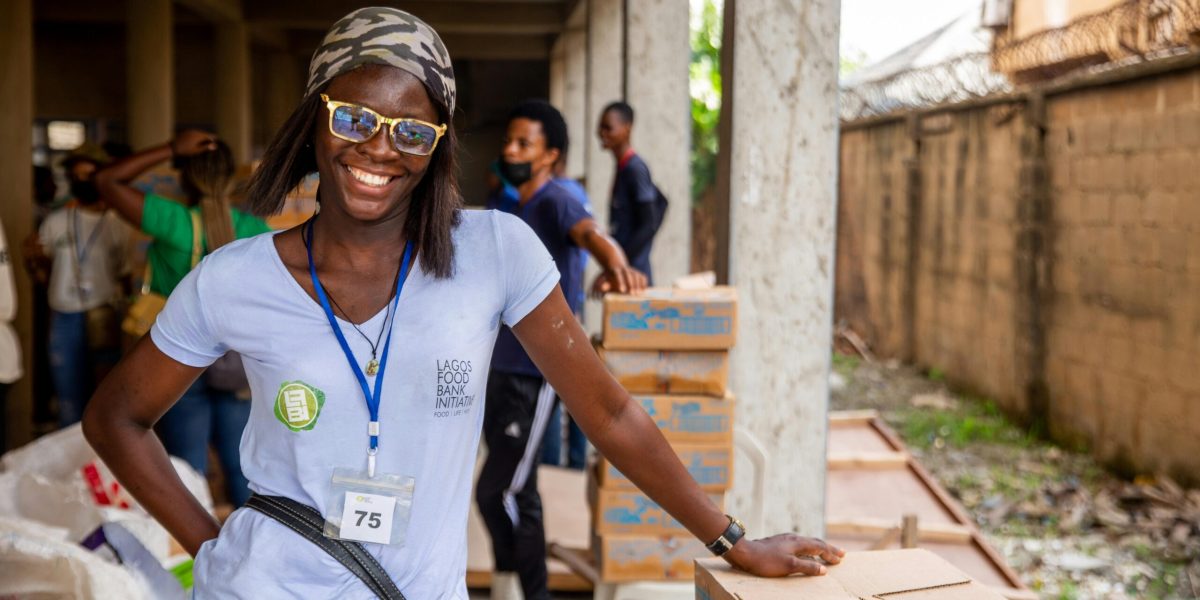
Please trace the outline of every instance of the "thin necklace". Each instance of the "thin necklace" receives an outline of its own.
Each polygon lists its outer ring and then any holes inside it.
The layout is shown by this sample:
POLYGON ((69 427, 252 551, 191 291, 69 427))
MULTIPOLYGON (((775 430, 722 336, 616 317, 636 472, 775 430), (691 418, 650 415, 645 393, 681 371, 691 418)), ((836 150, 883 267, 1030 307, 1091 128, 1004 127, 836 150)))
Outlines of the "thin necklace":
MULTIPOLYGON (((363 339, 367 342, 371 349, 371 358, 368 362, 364 371, 367 376, 374 376, 378 373, 379 364, 377 357, 377 350, 382 339, 384 333, 389 327, 392 321, 391 316, 392 304, 390 296, 387 304, 384 323, 381 327, 379 333, 374 341, 370 339, 337 302, 327 286, 324 293, 345 319, 363 339)), ((306 250, 310 250, 310 242, 303 228, 301 234, 306 250)), ((392 290, 396 288, 402 268, 402 263, 398 268, 392 286, 392 290)))

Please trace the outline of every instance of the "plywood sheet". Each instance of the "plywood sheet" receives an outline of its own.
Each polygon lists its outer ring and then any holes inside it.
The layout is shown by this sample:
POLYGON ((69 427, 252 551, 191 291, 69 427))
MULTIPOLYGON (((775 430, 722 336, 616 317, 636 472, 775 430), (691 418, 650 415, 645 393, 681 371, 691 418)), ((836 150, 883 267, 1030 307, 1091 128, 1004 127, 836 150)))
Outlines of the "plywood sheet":
MULTIPOLYGON (((828 472, 826 510, 828 521, 867 520, 873 522, 890 522, 899 527, 905 514, 916 514, 919 528, 923 524, 950 524, 965 528, 970 534, 969 540, 936 542, 920 541, 919 546, 934 552, 989 588, 1005 590, 1009 596, 1026 592, 1017 575, 987 543, 962 506, 943 489, 914 458, 910 458, 907 468, 884 470, 853 469, 828 472)), ((907 450, 897 436, 878 418, 865 418, 857 412, 845 417, 833 412, 829 434, 829 455, 852 453, 907 450)), ((846 533, 830 537, 830 541, 848 550, 865 550, 875 545, 883 535, 846 533)), ((899 541, 894 540, 885 549, 898 548, 899 541)))
POLYGON ((858 425, 860 426, 830 428, 828 438, 828 454, 843 454, 869 452, 889 452, 895 450, 875 430, 868 425, 858 425))
POLYGON ((871 518, 891 520, 899 524, 904 514, 916 514, 919 521, 937 523, 953 523, 957 521, 909 469, 892 470, 847 470, 831 471, 827 473, 826 519, 840 519, 871 518))

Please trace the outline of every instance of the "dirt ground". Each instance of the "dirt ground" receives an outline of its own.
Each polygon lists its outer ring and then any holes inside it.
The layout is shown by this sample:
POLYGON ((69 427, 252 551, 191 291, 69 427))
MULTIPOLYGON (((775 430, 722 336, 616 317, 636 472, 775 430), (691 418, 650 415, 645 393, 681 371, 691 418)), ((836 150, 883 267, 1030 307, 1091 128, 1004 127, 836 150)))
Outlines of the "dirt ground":
POLYGON ((1086 454, 1069 451, 1044 441, 1008 421, 989 400, 951 391, 939 372, 923 373, 896 364, 866 364, 854 357, 835 355, 831 385, 833 410, 874 408, 903 438, 915 456, 964 505, 991 542, 1022 577, 1025 584, 1047 599, 1200 598, 1200 490, 1183 490, 1167 478, 1144 477, 1126 482, 1107 472, 1086 454))

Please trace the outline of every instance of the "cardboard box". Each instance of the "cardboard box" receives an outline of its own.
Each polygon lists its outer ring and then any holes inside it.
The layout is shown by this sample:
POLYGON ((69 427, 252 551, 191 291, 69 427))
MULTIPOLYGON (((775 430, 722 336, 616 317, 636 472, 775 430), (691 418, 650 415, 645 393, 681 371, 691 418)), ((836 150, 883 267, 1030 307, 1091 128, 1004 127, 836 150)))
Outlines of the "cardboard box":
POLYGON ((673 443, 715 443, 732 444, 734 403, 733 398, 723 399, 695 396, 635 395, 633 399, 646 410, 666 439, 673 443))
POLYGON ((603 347, 615 350, 643 349, 658 350, 725 350, 733 347, 736 337, 736 293, 732 287, 718 287, 706 290, 679 290, 667 288, 650 288, 638 296, 610 294, 604 297, 603 347))
MULTIPOLYGON (((651 536, 689 535, 687 529, 647 496, 636 490, 622 490, 600 489, 597 493, 597 499, 594 511, 594 531, 603 537, 614 534, 629 534, 651 536)), ((723 493, 710 493, 709 496, 718 507, 723 507, 723 493)))
POLYGON ((820 599, 871 600, 894 597, 909 600, 1002 600, 1002 596, 977 582, 937 555, 922 549, 848 553, 839 565, 830 566, 827 575, 816 577, 793 577, 774 579, 758 578, 731 568, 721 558, 697 560, 695 573, 696 597, 711 600, 813 600, 820 599))
MULTIPOLYGON (((722 444, 674 444, 673 449, 691 476, 704 490, 719 492, 729 489, 732 484, 733 462, 733 452, 731 443, 722 444)), ((604 489, 618 489, 637 490, 636 485, 631 481, 612 464, 600 457, 599 484, 604 489)))
POLYGON ((728 387, 729 354, 724 351, 694 351, 618 350, 601 349, 600 354, 609 371, 626 390, 636 394, 697 394, 720 398, 726 395, 728 387))
POLYGON ((701 541, 689 535, 677 536, 644 536, 614 535, 601 538, 599 542, 599 570, 601 580, 605 582, 685 580, 693 580, 695 559, 712 556, 701 541))

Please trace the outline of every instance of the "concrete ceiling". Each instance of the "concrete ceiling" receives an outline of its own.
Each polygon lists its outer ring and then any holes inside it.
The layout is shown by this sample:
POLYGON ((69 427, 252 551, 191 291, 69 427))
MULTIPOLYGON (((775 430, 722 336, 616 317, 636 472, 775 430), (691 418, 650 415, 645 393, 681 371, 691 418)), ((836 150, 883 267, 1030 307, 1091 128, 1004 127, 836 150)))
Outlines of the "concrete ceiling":
MULTIPOLYGON (((426 21, 440 33, 455 59, 537 60, 547 59, 554 38, 565 28, 569 16, 579 0, 400 0, 389 4, 409 11, 426 21)), ((379 4, 376 0, 176 0, 175 21, 180 24, 201 24, 226 20, 243 19, 250 27, 256 44, 308 57, 314 49, 329 26, 337 19, 356 8, 379 4)), ((128 6, 141 0, 38 0, 35 4, 35 21, 39 23, 89 23, 115 25, 123 24, 128 6)))

